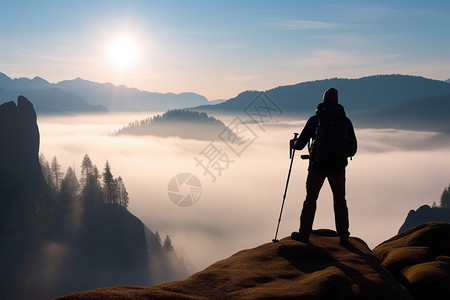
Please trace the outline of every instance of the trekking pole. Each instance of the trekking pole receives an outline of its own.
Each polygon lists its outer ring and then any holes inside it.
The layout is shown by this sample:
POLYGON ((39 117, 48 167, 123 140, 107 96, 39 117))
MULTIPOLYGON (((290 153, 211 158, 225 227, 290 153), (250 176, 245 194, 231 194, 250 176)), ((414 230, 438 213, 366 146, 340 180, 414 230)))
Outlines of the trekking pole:
MULTIPOLYGON (((290 149, 290 165, 287 178, 285 189, 283 197, 282 204, 279 217, 278 219, 277 230, 276 228, 275 238, 271 241, 275 242, 278 242, 277 236, 278 234, 279 227, 281 220, 282 213, 284 206, 285 201, 290 177, 292 166, 295 154, 295 144, 293 149, 290 149)), ((294 140, 297 140, 298 133, 294 133, 294 140)))

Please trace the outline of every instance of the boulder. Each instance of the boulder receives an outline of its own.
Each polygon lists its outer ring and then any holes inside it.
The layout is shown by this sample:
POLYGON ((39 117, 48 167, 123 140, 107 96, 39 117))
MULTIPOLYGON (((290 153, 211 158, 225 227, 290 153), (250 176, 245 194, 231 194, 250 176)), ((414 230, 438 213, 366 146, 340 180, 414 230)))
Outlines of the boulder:
POLYGON ((441 222, 429 222, 431 223, 422 224, 406 231, 381 244, 373 249, 374 254, 378 257, 381 262, 382 266, 386 268, 395 276, 397 280, 409 290, 415 299, 448 299, 450 292, 450 224, 441 222))

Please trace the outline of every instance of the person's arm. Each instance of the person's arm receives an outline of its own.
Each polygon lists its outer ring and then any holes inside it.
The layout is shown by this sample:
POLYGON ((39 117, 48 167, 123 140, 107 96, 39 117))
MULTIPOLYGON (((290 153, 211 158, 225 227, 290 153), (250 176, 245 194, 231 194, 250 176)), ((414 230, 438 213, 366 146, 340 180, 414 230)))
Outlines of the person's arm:
POLYGON ((305 125, 300 135, 295 144, 295 149, 298 150, 302 150, 307 144, 310 139, 314 137, 318 121, 317 116, 311 116, 305 125))

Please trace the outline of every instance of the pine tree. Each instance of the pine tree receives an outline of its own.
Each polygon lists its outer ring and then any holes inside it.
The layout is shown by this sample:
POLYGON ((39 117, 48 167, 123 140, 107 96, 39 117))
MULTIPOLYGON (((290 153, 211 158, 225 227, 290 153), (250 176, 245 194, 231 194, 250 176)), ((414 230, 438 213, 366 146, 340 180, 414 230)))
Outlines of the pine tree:
POLYGON ((103 174, 103 192, 105 200, 105 203, 114 204, 118 204, 117 197, 117 185, 111 172, 111 169, 108 161, 106 161, 103 174))
POLYGON ((81 174, 80 183, 82 188, 84 188, 86 185, 88 176, 92 174, 93 172, 94 166, 92 163, 91 159, 89 158, 88 154, 85 154, 81 166, 81 174))
POLYGON ((56 156, 54 156, 50 167, 51 173, 54 180, 56 190, 59 191, 60 185, 60 183, 62 179, 63 173, 59 170, 61 170, 61 166, 58 162, 56 156))
POLYGON ((158 231, 156 231, 155 234, 155 236, 160 245, 162 246, 162 241, 158 231))
POLYGON ((128 207, 129 200, 128 193, 125 187, 125 185, 123 179, 119 176, 116 180, 117 194, 118 204, 126 208, 128 207))
POLYGON ((61 182, 60 193, 60 200, 63 206, 69 206, 74 204, 74 203, 77 199, 79 195, 80 186, 74 170, 69 166, 67 170, 66 174, 64 178, 61 182))
POLYGON ((447 208, 450 209, 450 183, 449 186, 446 188, 444 190, 441 196, 440 202, 440 206, 443 208, 447 208))
POLYGON ((85 184, 82 190, 81 194, 84 201, 86 207, 92 207, 104 203, 102 190, 99 179, 100 177, 97 167, 94 164, 91 171, 86 173, 85 178, 85 184))
POLYGON ((39 156, 39 160, 41 167, 41 169, 43 176, 50 188, 55 189, 55 187, 52 176, 49 163, 46 159, 44 155, 44 154, 41 153, 39 156))
POLYGON ((174 250, 174 248, 171 241, 170 237, 167 234, 163 245, 163 250, 167 252, 173 252, 174 250))

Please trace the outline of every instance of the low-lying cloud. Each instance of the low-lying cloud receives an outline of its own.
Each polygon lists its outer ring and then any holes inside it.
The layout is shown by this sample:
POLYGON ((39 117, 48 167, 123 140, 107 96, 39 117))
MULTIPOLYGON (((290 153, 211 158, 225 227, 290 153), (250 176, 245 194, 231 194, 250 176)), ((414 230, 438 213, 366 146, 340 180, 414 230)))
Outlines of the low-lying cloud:
MULTIPOLYGON (((108 159, 114 176, 123 178, 130 197, 129 211, 141 219, 153 232, 158 231, 162 237, 167 234, 171 237, 177 253, 193 264, 196 269, 201 269, 240 250, 268 242, 274 237, 289 166, 288 143, 294 132, 300 132, 305 121, 295 121, 277 126, 268 126, 262 129, 255 124, 250 124, 258 137, 238 156, 222 141, 215 141, 214 145, 229 156, 229 166, 217 174, 215 182, 195 160, 210 142, 146 136, 107 136, 132 120, 146 118, 149 114, 119 115, 52 118, 43 116, 38 119, 41 135, 41 151, 49 160, 55 155, 65 171, 68 166, 75 167, 78 177, 82 158, 86 152, 101 171, 108 159), (175 175, 184 172, 191 173, 198 177, 202 185, 202 196, 194 206, 180 207, 173 204, 167 194, 168 184, 175 175)), ((373 247, 396 234, 410 209, 415 209, 424 204, 438 203, 442 191, 450 182, 450 147, 430 150, 422 145, 435 133, 392 130, 378 130, 365 129, 356 131, 360 149, 347 168, 347 196, 350 215, 350 231, 353 236, 360 237, 373 247)), ((305 195, 305 180, 307 172, 307 162, 296 156, 279 232, 280 239, 298 229, 300 209, 305 195)), ((326 183, 320 194, 314 228, 335 228, 330 187, 326 183)))

